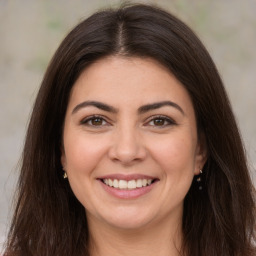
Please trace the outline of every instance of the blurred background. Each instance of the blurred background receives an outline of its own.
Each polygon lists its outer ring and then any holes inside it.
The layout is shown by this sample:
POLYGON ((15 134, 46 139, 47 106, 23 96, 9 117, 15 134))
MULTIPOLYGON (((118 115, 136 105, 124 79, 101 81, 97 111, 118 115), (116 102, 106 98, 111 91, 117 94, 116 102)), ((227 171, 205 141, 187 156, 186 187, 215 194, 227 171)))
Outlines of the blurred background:
MULTIPOLYGON (((63 38, 76 24, 100 8, 120 5, 124 1, 104 0, 54 0, 0 0, 0 247, 6 236, 7 229, 10 219, 12 197, 18 174, 18 166, 28 120, 34 100, 48 62, 63 38)), ((256 52, 255 48, 256 40, 256 0, 156 0, 154 1, 135 1, 145 3, 154 3, 175 14, 191 27, 199 36, 209 51, 215 62, 225 83, 244 141, 250 163, 252 176, 256 185, 256 113, 256 52)))

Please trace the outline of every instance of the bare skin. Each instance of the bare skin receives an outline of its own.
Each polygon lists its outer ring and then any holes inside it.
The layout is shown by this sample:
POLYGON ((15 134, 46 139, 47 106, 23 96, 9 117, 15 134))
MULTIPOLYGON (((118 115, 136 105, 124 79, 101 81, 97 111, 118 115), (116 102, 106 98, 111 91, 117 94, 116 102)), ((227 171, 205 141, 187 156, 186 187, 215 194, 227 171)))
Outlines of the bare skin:
POLYGON ((86 210, 90 236, 90 250, 92 256, 141 255, 175 256, 179 254, 182 241, 182 233, 181 229, 184 198, 189 190, 193 178, 205 164, 206 154, 203 143, 198 139, 195 115, 191 100, 187 92, 177 79, 165 68, 157 62, 151 59, 112 57, 108 57, 100 60, 85 69, 73 86, 66 114, 63 139, 64 145, 61 158, 62 164, 67 173, 72 190, 86 210))

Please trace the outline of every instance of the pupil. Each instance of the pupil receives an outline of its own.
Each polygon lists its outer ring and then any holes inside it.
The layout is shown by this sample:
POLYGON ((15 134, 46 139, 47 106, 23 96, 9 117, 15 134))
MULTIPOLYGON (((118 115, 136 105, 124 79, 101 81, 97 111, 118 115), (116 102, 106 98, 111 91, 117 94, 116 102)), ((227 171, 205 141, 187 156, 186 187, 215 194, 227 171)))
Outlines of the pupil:
POLYGON ((102 120, 100 118, 96 118, 92 120, 92 124, 95 125, 101 125, 102 124, 102 120))
POLYGON ((155 122, 155 125, 160 126, 164 124, 164 120, 162 119, 157 119, 153 122, 155 122))

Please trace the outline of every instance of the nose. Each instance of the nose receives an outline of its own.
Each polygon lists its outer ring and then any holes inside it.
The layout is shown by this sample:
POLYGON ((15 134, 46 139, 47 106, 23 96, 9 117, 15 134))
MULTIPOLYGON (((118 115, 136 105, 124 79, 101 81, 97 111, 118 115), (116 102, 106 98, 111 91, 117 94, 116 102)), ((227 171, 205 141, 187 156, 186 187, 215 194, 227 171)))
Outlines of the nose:
POLYGON ((132 165, 136 162, 138 162, 142 161, 146 158, 147 152, 144 144, 142 138, 136 128, 123 127, 125 128, 120 128, 116 130, 111 146, 109 150, 109 157, 110 157, 112 161, 120 162, 123 165, 132 165))

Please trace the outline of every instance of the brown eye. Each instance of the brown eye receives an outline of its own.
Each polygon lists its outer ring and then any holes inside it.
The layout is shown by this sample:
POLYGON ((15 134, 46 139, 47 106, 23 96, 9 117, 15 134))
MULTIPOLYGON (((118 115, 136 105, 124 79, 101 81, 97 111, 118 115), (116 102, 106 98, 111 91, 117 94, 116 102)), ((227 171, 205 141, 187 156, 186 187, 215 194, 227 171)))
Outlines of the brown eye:
POLYGON ((157 117, 152 117, 150 121, 146 124, 153 127, 157 127, 162 128, 173 125, 177 124, 170 118, 165 116, 155 116, 157 117))
POLYGON ((82 125, 90 126, 94 127, 99 126, 104 126, 108 124, 105 120, 104 118, 96 116, 92 116, 87 118, 86 118, 83 120, 81 122, 82 125))
POLYGON ((101 118, 95 118, 91 119, 91 124, 94 126, 98 126, 103 124, 103 119, 101 118))
POLYGON ((155 126, 162 126, 166 124, 166 120, 158 118, 159 119, 154 119, 153 122, 155 126))

